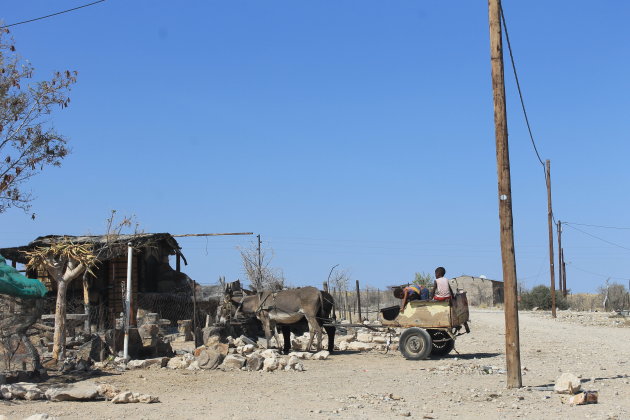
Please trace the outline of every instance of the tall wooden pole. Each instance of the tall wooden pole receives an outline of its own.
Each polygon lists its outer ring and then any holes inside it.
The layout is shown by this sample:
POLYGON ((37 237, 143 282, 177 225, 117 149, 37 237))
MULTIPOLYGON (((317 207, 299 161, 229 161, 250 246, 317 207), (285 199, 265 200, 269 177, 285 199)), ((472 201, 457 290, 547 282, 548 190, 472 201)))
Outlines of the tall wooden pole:
POLYGON ((502 46, 501 9, 501 0, 489 0, 489 18, 491 57, 492 83, 494 102, 494 111, 498 181, 500 232, 504 287, 504 301, 507 375, 507 388, 517 388, 522 386, 519 333, 516 270, 514 244, 511 187, 507 124, 505 95, 503 51, 502 46))
POLYGON ((261 240, 260 233, 257 237, 258 245, 257 249, 258 259, 258 274, 259 286, 262 287, 262 281, 263 283, 262 274, 262 266, 261 245, 261 240))
POLYGON ((565 262, 563 248, 562 251, 562 256, 561 254, 562 260, 562 272, 563 278, 562 276, 563 290, 563 296, 566 297, 568 293, 566 279, 566 267, 565 262))
MULTIPOLYGON (((546 165, 545 165, 548 207, 548 223, 549 245, 550 271, 550 287, 552 303, 552 317, 556 319, 556 305, 555 282, 554 254, 553 243, 553 220, 551 191, 550 168, 550 160, 546 160, 546 165)), ((560 277, 558 282, 561 282, 560 277)))
POLYGON ((559 283, 560 289, 563 295, 564 295, 563 281, 563 275, 562 252, 562 244, 561 240, 562 232, 562 224, 560 220, 557 223, 558 248, 558 252, 559 278, 559 283))

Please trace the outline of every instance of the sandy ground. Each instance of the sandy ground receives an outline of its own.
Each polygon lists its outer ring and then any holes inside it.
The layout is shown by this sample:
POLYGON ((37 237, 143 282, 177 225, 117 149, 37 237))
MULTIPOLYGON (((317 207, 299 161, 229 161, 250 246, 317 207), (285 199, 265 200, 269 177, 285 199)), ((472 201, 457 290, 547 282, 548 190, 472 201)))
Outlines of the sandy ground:
POLYGON ((106 401, 83 402, 0 402, 0 413, 11 419, 20 419, 36 413, 45 413, 65 419, 101 418, 108 419, 199 419, 203 418, 270 419, 375 419, 405 417, 421 419, 457 419, 565 418, 630 419, 630 370, 627 362, 630 355, 630 329, 607 324, 606 316, 601 315, 604 326, 577 322, 575 317, 562 317, 554 321, 545 314, 520 312, 521 354, 524 388, 506 390, 503 323, 503 312, 488 310, 472 310, 472 333, 458 338, 456 349, 460 352, 445 358, 420 361, 407 361, 398 353, 341 353, 323 361, 305 361, 306 372, 284 371, 270 373, 237 371, 189 371, 158 369, 115 373, 88 380, 114 384, 120 388, 159 396, 161 403, 115 405, 106 401), (551 384, 563 372, 571 372, 581 377, 583 389, 599 391, 599 404, 572 407, 565 402, 568 397, 533 388, 551 384))

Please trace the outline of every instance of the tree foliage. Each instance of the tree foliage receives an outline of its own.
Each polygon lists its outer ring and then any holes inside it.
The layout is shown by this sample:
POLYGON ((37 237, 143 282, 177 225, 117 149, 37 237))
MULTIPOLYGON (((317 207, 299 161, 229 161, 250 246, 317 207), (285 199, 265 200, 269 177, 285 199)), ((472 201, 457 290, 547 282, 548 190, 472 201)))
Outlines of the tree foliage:
POLYGON ((624 285, 615 282, 611 284, 607 280, 605 285, 598 288, 598 292, 603 306, 606 311, 610 311, 626 309, 630 306, 630 298, 628 294, 628 291, 624 285))
POLYGON ((282 290, 285 286, 285 280, 284 275, 281 269, 271 267, 270 264, 273 258, 273 250, 266 250, 261 248, 260 253, 260 258, 259 260, 257 245, 253 242, 249 248, 239 248, 244 270, 251 286, 255 290, 260 292, 264 290, 277 291, 282 290))
POLYGON ((416 271, 413 283, 427 287, 431 286, 433 284, 434 280, 433 276, 431 274, 422 272, 423 273, 417 272, 416 271))
POLYGON ((329 284, 329 289, 332 290, 343 291, 347 291, 350 280, 350 272, 346 269, 335 269, 332 273, 330 277, 329 284))
POLYGON ((23 183, 48 166, 59 166, 62 160, 68 153, 66 139, 51 127, 48 118, 56 108, 66 108, 70 102, 69 93, 71 85, 76 82, 77 72, 68 71, 56 72, 51 79, 37 82, 31 81, 34 71, 33 66, 27 61, 22 60, 16 52, 13 41, 10 37, 8 29, 0 29, 0 213, 11 207, 15 207, 27 210, 32 199, 31 193, 23 189, 23 183))

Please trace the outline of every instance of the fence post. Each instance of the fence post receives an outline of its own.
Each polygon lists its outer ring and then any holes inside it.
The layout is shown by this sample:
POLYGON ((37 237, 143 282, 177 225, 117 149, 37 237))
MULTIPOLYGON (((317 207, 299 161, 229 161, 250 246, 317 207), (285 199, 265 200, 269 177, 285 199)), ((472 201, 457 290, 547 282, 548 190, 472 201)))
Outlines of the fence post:
POLYGON ((376 319, 378 322, 380 315, 380 288, 377 288, 377 306, 376 319))
POLYGON ((361 303, 360 295, 360 291, 359 280, 356 280, 356 286, 357 300, 358 316, 359 322, 362 322, 361 303))
POLYGON ((352 314, 350 310, 349 303, 348 295, 348 291, 346 289, 345 294, 345 305, 346 311, 348 318, 349 322, 352 323, 352 314))

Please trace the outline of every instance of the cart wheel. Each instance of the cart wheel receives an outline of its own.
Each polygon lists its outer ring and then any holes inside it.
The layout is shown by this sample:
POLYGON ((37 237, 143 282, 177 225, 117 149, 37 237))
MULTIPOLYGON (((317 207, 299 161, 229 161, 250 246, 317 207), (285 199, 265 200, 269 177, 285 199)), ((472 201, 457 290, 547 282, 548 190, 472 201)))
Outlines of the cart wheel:
POLYGON ((453 350, 454 346, 454 341, 445 331, 441 330, 431 330, 430 333, 432 340, 432 349, 431 354, 435 356, 441 356, 449 354, 453 350))
POLYGON ((400 336, 399 347, 401 352, 404 357, 409 360, 419 360, 428 358, 432 349, 432 339, 427 331, 416 327, 415 327, 404 330, 400 336))

